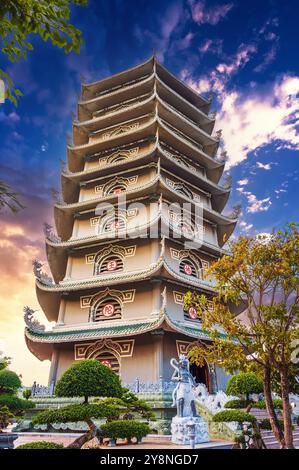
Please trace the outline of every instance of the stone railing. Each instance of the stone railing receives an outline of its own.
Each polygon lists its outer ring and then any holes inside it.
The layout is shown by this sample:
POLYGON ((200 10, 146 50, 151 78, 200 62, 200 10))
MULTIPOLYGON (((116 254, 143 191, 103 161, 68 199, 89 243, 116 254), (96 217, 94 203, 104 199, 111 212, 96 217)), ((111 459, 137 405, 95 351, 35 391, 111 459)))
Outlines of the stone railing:
POLYGON ((54 390, 55 384, 53 381, 49 386, 45 386, 35 383, 37 382, 34 382, 31 391, 32 397, 50 397, 54 395, 54 390))
POLYGON ((157 382, 143 382, 136 378, 134 382, 128 383, 124 383, 123 386, 127 388, 132 392, 135 393, 172 393, 172 392, 175 387, 175 383, 166 381, 160 380, 157 382))

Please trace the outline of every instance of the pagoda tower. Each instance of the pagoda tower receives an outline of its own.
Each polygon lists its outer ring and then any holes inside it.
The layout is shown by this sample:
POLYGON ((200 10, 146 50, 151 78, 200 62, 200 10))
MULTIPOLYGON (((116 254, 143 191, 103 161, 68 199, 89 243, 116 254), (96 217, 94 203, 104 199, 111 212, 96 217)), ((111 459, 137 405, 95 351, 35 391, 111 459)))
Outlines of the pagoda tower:
MULTIPOLYGON (((78 109, 78 119, 73 121, 73 140, 67 147, 67 165, 61 172, 62 200, 55 203, 54 214, 57 235, 45 224, 47 258, 53 278, 43 273, 41 263, 34 261, 38 301, 48 321, 56 323, 51 330, 47 330, 36 321, 30 308, 25 309, 25 337, 28 348, 39 360, 51 360, 49 383, 53 385, 72 362, 94 357, 114 370, 130 388, 134 383, 138 391, 157 391, 168 388, 171 377, 170 359, 188 351, 198 341, 210 341, 193 309, 184 310, 184 294, 191 290, 213 296, 215 282, 205 276, 206 268, 223 253, 223 246, 233 232, 237 220, 236 213, 226 217, 222 213, 230 194, 229 185, 219 185, 225 163, 225 156, 216 157, 220 139, 220 130, 213 135, 216 114, 210 112, 211 99, 205 99, 175 77, 153 57, 145 63, 91 84, 83 84, 78 109), (187 223, 181 213, 183 205, 189 215, 187 223), (201 208, 202 218, 198 221, 195 216, 197 208, 201 208)), ((225 386, 226 376, 222 370, 207 364, 203 367, 192 366, 191 370, 197 381, 204 383, 211 393, 225 386)))

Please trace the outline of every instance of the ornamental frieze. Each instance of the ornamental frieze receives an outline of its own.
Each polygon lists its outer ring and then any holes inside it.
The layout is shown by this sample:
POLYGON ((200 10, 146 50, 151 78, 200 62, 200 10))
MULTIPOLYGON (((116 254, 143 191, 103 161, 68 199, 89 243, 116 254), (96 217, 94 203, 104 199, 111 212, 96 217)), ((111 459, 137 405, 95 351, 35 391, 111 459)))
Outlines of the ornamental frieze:
POLYGON ((95 342, 75 344, 74 349, 75 360, 79 360, 91 358, 99 354, 104 351, 109 351, 113 353, 119 357, 132 357, 133 353, 135 339, 125 340, 120 340, 116 341, 106 338, 105 338, 95 342))

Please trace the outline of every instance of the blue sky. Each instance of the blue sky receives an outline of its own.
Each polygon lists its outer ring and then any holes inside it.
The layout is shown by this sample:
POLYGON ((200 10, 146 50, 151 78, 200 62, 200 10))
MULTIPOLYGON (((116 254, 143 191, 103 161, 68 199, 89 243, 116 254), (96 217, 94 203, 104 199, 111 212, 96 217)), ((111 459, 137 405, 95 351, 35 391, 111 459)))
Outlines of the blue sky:
MULTIPOLYGON (((168 69, 204 95, 214 94, 212 109, 218 112, 215 130, 223 128, 223 137, 221 145, 228 155, 228 172, 233 178, 233 188, 227 211, 235 204, 241 202, 243 209, 236 233, 268 232, 292 220, 298 221, 299 138, 295 130, 299 112, 298 25, 299 2, 275 0, 253 1, 146 0, 90 0, 88 7, 72 7, 72 22, 82 30, 85 42, 79 55, 72 53, 67 56, 60 50, 37 38, 33 40, 34 50, 28 55, 28 59, 17 64, 6 63, 2 56, 2 66, 12 74, 16 84, 24 93, 16 109, 10 103, 0 104, 0 173, 21 195, 26 208, 17 215, 2 213, 0 244, 2 287, 1 315, 0 350, 2 341, 6 349, 14 356, 10 342, 23 328, 21 311, 24 304, 35 301, 31 261, 36 255, 45 260, 42 230, 42 223, 52 218, 50 188, 59 188, 59 159, 66 159, 66 134, 71 132, 71 113, 76 111, 81 80, 92 81, 123 70, 147 59, 154 52, 168 69), (11 306, 7 307, 6 297, 11 295, 11 306)), ((25 360, 38 361, 27 354, 23 344, 19 346, 25 360)), ((45 370, 35 363, 42 378, 45 370)), ((15 368, 21 368, 22 363, 18 358, 15 368)))

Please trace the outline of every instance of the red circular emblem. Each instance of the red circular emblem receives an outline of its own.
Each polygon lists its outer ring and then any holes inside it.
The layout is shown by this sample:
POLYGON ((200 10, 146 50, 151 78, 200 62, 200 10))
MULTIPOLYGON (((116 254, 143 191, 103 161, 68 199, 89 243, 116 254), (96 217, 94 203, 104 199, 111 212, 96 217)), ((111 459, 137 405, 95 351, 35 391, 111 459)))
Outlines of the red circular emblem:
POLYGON ((185 264, 184 266, 184 270, 185 274, 190 275, 192 274, 192 268, 189 264, 185 264))
POLYGON ((101 363, 106 366, 110 368, 112 368, 111 362, 108 360, 102 360, 101 363))
POLYGON ((181 226, 181 230, 183 233, 187 233, 188 231, 188 227, 184 224, 182 225, 181 226))
POLYGON ((117 261, 115 260, 111 260, 107 262, 107 270, 110 271, 114 271, 117 267, 117 261))
POLYGON ((113 315, 114 315, 114 310, 115 312, 114 305, 112 304, 107 304, 103 307, 103 311, 102 312, 105 317, 109 317, 113 315))
POLYGON ((194 307, 190 307, 188 311, 189 316, 191 319, 195 319, 199 316, 197 316, 197 311, 194 307))
POLYGON ((121 193, 123 190, 122 188, 115 188, 113 192, 115 194, 121 193))
POLYGON ((112 230, 115 230, 120 228, 120 222, 117 220, 114 221, 110 223, 112 224, 110 226, 112 230))

